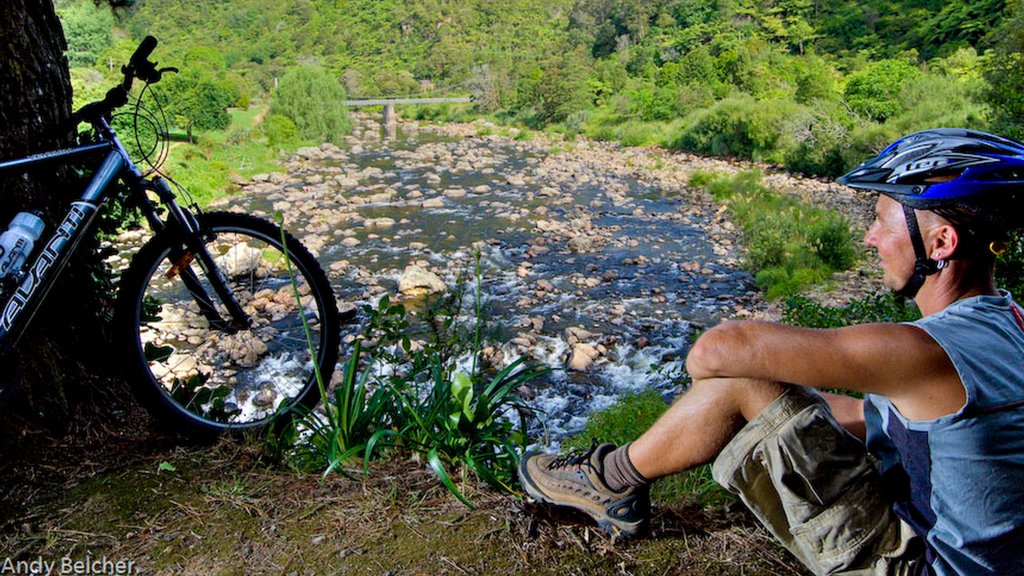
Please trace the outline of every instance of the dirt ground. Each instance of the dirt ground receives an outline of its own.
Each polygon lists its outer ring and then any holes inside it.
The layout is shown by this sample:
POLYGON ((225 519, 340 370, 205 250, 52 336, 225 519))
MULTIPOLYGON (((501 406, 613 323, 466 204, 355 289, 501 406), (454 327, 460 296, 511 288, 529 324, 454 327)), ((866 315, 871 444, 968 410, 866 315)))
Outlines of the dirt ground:
POLYGON ((95 431, 59 438, 8 423, 0 442, 0 563, 57 562, 54 575, 64 558, 107 563, 108 575, 119 563, 133 574, 230 575, 282 575, 559 574, 800 575, 806 573, 758 527, 740 505, 706 510, 691 502, 657 503, 649 536, 630 542, 612 542, 580 514, 549 509, 474 485, 463 486, 476 508, 468 509, 443 489, 422 463, 406 460, 375 465, 367 478, 352 470, 357 479, 297 472, 269 459, 257 440, 224 441, 215 446, 182 446, 152 430, 143 415, 111 428, 138 432, 95 431))

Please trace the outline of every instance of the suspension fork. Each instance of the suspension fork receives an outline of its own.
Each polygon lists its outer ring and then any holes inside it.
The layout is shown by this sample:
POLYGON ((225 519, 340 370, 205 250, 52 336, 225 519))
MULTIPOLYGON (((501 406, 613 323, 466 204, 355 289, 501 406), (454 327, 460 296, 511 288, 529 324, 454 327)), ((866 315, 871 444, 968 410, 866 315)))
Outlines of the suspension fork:
POLYGON ((158 177, 152 180, 151 187, 169 211, 169 219, 175 223, 175 233, 180 235, 179 242, 174 242, 168 257, 172 266, 167 273, 168 278, 176 276, 180 278, 198 306, 201 313, 213 327, 231 334, 249 328, 251 319, 242 308, 231 289, 227 279, 207 249, 204 240, 210 232, 203 230, 193 214, 179 205, 166 181, 158 177), (223 318, 217 309, 215 304, 190 265, 195 260, 205 274, 217 297, 227 310, 229 318, 223 318))

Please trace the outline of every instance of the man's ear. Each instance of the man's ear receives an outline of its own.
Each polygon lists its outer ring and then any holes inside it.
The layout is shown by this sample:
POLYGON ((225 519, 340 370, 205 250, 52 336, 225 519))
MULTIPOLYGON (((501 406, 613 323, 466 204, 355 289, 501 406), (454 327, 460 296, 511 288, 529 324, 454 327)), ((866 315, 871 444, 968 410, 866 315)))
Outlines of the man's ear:
POLYGON ((929 255, 932 260, 945 260, 954 256, 959 245, 959 233, 956 228, 947 222, 941 222, 931 229, 930 235, 929 255))

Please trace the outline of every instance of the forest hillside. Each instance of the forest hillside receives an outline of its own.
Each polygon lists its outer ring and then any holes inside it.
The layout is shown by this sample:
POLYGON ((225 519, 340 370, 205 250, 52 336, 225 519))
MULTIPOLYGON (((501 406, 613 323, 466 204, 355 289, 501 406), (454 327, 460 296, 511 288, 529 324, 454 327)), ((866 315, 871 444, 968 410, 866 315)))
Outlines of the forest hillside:
MULTIPOLYGON (((901 134, 926 127, 959 126, 988 129, 1013 137, 1024 136, 1024 100, 1020 67, 1024 2, 996 0, 937 1, 753 0, 460 0, 329 0, 200 2, 136 0, 115 11, 87 0, 58 1, 69 44, 78 103, 102 93, 117 66, 146 33, 160 37, 162 64, 187 68, 186 82, 169 83, 167 89, 178 95, 198 83, 209 88, 203 114, 178 111, 179 124, 225 129, 228 115, 211 110, 267 100, 290 70, 313 66, 337 80, 348 96, 473 95, 473 114, 487 114, 500 121, 633 144, 656 143, 678 149, 766 161, 809 174, 835 175, 901 134)), ((446 118, 467 112, 444 105, 417 112, 425 117, 446 118)))

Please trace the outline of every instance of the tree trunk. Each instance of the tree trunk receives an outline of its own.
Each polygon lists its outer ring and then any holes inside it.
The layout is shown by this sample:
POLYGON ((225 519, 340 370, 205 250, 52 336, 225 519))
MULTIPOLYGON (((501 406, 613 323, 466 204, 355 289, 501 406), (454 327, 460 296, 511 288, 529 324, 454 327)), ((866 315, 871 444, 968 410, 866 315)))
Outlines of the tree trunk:
MULTIPOLYGON (((93 239, 82 244, 16 348, 22 376, 22 389, 10 409, 28 419, 51 428, 64 428, 97 382, 96 369, 106 355, 96 352, 106 340, 102 318, 109 309, 107 299, 101 298, 95 281, 100 265, 93 239), (90 367, 83 359, 94 358, 90 367)), ((71 89, 64 34, 51 0, 1 0, 0 8, 0 78, 5 86, 0 92, 0 158, 10 158, 73 145, 73 135, 67 121, 71 112, 71 89)), ((52 166, 20 175, 4 175, 0 180, 0 231, 5 228, 15 213, 30 207, 44 211, 45 238, 62 219, 70 201, 80 189, 80 185, 73 185, 67 171, 55 171, 52 166)))

